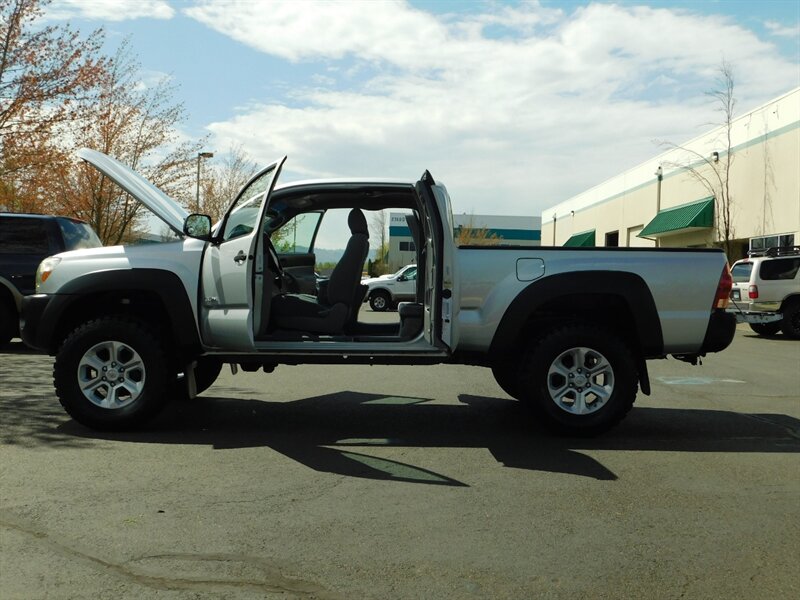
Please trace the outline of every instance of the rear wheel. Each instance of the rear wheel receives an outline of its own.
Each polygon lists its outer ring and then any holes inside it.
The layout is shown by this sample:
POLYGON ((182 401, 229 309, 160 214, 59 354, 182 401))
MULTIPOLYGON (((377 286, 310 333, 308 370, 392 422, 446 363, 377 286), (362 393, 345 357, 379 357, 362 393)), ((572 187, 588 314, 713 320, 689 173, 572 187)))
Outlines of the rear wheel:
POLYGON ((100 430, 120 430, 138 426, 154 416, 163 406, 165 398, 166 374, 166 357, 159 340, 144 324, 124 317, 106 317, 85 323, 76 329, 67 337, 56 356, 54 371, 54 383, 60 402, 70 416, 83 425, 100 430))
POLYGON ((559 434, 589 436, 600 434, 610 429, 620 422, 633 406, 638 388, 636 361, 626 343, 611 332, 591 325, 573 324, 555 329, 534 342, 524 356, 519 372, 518 393, 545 426, 559 434))
POLYGON ((749 324, 750 328, 756 333, 761 336, 771 336, 777 334, 781 328, 781 324, 780 320, 775 322, 754 324, 749 324))
POLYGON ((800 302, 794 301, 787 304, 783 309, 783 318, 781 322, 781 329, 786 336, 795 339, 800 339, 800 302))
POLYGON ((388 293, 383 290, 376 290, 369 296, 369 304, 373 311, 382 312, 387 310, 390 305, 390 298, 388 293))

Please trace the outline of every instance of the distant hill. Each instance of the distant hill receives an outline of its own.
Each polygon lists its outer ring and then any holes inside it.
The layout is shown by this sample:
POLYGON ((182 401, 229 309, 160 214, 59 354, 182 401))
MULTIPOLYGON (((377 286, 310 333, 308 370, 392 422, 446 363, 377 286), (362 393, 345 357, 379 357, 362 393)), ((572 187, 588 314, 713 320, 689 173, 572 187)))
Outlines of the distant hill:
MULTIPOLYGON (((344 253, 344 249, 325 249, 317 248, 315 251, 316 263, 334 262, 338 262, 344 253)), ((368 256, 370 259, 374 259, 375 250, 371 249, 368 256)))

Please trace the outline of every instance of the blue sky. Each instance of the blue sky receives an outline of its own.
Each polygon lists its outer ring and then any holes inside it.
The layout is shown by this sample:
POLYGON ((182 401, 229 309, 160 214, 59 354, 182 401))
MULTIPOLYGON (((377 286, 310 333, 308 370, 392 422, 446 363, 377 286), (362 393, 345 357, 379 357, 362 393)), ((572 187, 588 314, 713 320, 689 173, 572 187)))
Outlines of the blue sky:
POLYGON ((185 103, 189 117, 181 133, 191 139, 209 135, 209 150, 220 153, 238 143, 260 164, 288 153, 283 179, 361 175, 415 180, 426 168, 447 184, 457 213, 533 215, 661 152, 654 140, 684 141, 703 133, 718 117, 704 92, 713 89, 717 70, 724 57, 734 68, 739 111, 747 111, 800 85, 800 0, 619 2, 375 1, 346 2, 274 1, 55 0, 47 12, 52 20, 67 19, 79 29, 105 28, 109 53, 127 35, 141 66, 144 84, 167 74, 178 87, 176 99, 185 103))

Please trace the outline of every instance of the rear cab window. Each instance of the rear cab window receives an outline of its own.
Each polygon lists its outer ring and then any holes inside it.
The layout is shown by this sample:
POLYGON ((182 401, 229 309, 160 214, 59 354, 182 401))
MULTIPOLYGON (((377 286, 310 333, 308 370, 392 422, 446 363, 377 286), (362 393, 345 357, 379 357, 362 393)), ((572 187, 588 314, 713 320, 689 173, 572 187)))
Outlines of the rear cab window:
POLYGON ((752 273, 753 263, 749 262, 739 262, 734 265, 731 271, 731 275, 734 283, 745 283, 749 282, 752 273))

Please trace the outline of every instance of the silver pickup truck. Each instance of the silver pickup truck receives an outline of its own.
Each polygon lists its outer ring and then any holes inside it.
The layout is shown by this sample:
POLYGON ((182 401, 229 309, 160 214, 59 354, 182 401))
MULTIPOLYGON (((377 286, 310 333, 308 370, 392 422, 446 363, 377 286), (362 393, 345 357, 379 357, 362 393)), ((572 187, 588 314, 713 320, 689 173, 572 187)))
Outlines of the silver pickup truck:
POLYGON ((718 250, 513 247, 456 247, 448 192, 427 171, 419 182, 311 181, 275 186, 285 158, 266 167, 247 183, 215 227, 207 215, 190 214, 145 179, 108 156, 84 148, 79 155, 149 208, 180 236, 179 241, 152 245, 108 247, 67 252, 43 260, 37 272, 36 294, 25 298, 20 329, 26 344, 55 356, 54 385, 61 404, 74 419, 94 429, 120 429, 143 425, 173 396, 194 396, 212 384, 226 362, 234 369, 272 371, 278 364, 428 364, 452 362, 491 368, 501 388, 527 405, 534 416, 557 433, 592 436, 615 426, 630 410, 639 389, 650 394, 646 360, 673 356, 694 363, 701 355, 726 349, 735 333, 735 317, 725 312, 732 283, 724 254, 718 250), (418 276, 415 298, 398 306, 399 323, 363 323, 357 318, 366 290, 359 281, 369 247, 366 212, 392 209, 406 212, 417 253, 418 276), (347 210, 350 235, 346 250, 328 280, 317 286, 314 274, 314 239, 323 219, 333 210, 347 210), (302 252, 283 253, 287 233, 312 232, 302 252))

